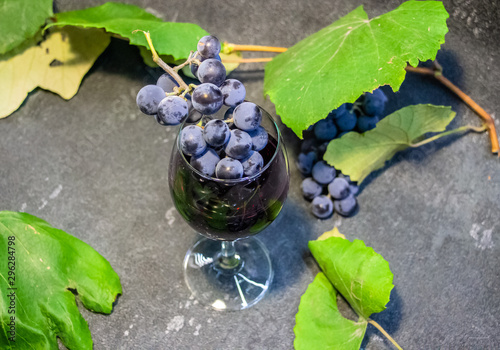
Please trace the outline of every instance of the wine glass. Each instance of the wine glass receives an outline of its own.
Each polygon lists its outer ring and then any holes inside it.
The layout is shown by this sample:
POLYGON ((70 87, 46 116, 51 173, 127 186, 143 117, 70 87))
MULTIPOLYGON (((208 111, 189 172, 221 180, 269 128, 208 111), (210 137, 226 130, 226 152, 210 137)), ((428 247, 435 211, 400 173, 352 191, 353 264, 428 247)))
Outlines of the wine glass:
MULTIPOLYGON (((264 159, 264 166, 258 174, 237 179, 222 179, 206 176, 190 165, 189 158, 182 153, 180 145, 180 135, 184 127, 190 125, 191 114, 181 126, 170 159, 168 180, 171 195, 178 212, 194 230, 204 236, 189 249, 184 260, 184 272, 186 283, 197 300, 218 310, 239 310, 247 308, 258 302, 268 290, 273 278, 273 272, 268 251, 260 241, 252 236, 263 230, 276 219, 282 208, 289 189, 289 166, 286 151, 280 131, 273 118, 259 106, 262 112, 262 126, 267 130, 269 138, 268 143, 260 152, 264 159)), ((213 118, 223 118, 224 111, 219 111, 215 116, 203 116, 202 123, 213 118)))

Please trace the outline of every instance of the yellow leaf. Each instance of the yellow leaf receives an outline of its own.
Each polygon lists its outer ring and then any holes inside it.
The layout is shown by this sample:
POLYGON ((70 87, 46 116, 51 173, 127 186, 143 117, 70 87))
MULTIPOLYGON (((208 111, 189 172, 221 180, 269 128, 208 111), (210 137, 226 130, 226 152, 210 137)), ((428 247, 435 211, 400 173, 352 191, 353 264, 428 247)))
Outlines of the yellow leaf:
POLYGON ((37 87, 52 91, 65 99, 71 99, 77 92, 81 81, 98 57, 105 49, 110 41, 109 35, 100 29, 81 29, 73 27, 65 27, 52 33, 39 45, 34 45, 17 55, 6 54, 0 56, 0 80, 2 84, 0 91, 0 118, 6 117, 17 110, 29 93, 37 87))
POLYGON ((237 60, 242 58, 242 53, 239 51, 235 51, 229 54, 226 54, 221 51, 219 55, 226 69, 226 74, 228 75, 237 68, 240 64, 239 62, 223 62, 226 60, 237 60))
POLYGON ((335 226, 332 230, 325 232, 316 240, 320 241, 328 239, 326 238, 335 237, 339 237, 345 239, 346 239, 345 235, 339 232, 338 228, 336 227, 335 226))

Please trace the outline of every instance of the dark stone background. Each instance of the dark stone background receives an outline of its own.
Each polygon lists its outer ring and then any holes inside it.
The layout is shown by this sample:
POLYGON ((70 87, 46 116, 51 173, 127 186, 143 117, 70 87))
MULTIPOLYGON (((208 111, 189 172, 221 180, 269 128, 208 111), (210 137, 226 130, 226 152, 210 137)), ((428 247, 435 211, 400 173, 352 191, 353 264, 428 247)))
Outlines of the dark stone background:
MULTIPOLYGON (((181 264, 185 252, 198 237, 174 210, 166 182, 169 156, 176 128, 164 129, 138 111, 134 101, 137 91, 160 73, 142 65, 137 49, 115 39, 84 80, 78 94, 68 102, 51 93, 37 90, 17 112, 0 122, 0 186, 1 210, 22 210, 41 217, 85 241, 107 258, 121 277, 124 292, 110 316, 94 314, 80 307, 90 326, 96 349, 292 349, 298 301, 317 271, 306 244, 336 224, 349 239, 360 238, 387 259, 394 274, 395 287, 387 310, 373 317, 406 349, 500 349, 497 318, 500 310, 499 251, 500 168, 498 159, 491 154, 488 136, 475 134, 451 138, 398 154, 390 164, 367 179, 359 198, 361 209, 355 218, 320 221, 313 218, 299 191, 300 173, 292 166, 291 192, 283 212, 271 228, 259 235, 269 248, 277 274, 269 295, 252 309, 235 313, 219 313, 196 305, 184 283, 181 264)), ((127 2, 151 9, 166 20, 193 22, 226 41, 237 43, 290 46, 364 3, 370 18, 395 8, 401 1, 268 1, 182 1, 136 0, 127 2)), ((447 76, 493 115, 500 107, 500 74, 496 68, 500 58, 499 4, 491 0, 451 0, 444 3, 450 15, 447 39, 438 55, 447 76)), ((410 74, 397 94, 388 91, 390 102, 387 113, 414 102, 452 105, 458 115, 452 125, 480 124, 480 120, 450 92, 430 79, 410 74)), ((243 65, 231 76, 245 82, 249 98, 274 114, 274 106, 263 98, 263 64, 243 65)), ((105 1, 56 0, 57 10, 66 11, 101 4, 105 1)), ((363 346, 369 349, 391 348, 370 325, 363 346)), ((296 156, 297 141, 291 133, 286 134, 292 164, 296 156)))

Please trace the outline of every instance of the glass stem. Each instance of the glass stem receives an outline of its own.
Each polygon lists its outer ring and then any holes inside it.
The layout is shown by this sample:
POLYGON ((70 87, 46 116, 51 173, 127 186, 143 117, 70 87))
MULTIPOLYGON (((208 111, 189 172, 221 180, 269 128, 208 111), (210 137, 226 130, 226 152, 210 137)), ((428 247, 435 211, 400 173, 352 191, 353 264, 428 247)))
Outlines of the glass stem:
POLYGON ((234 241, 223 241, 221 244, 221 250, 219 260, 219 267, 227 270, 236 268, 240 265, 241 261, 240 256, 236 254, 235 246, 234 245, 234 241))

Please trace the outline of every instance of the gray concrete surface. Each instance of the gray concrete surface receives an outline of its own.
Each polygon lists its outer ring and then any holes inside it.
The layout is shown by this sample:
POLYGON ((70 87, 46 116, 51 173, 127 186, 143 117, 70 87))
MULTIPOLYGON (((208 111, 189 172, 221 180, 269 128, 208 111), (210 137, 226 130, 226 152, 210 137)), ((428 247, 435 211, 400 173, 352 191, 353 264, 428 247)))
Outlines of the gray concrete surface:
MULTIPOLYGON (((193 300, 184 284, 181 265, 184 253, 197 237, 174 209, 167 187, 168 160, 176 129, 165 129, 140 113, 134 103, 137 91, 159 73, 143 66, 136 49, 116 39, 84 80, 78 95, 68 102, 46 91, 33 92, 19 111, 0 122, 0 210, 22 210, 38 216, 84 240, 107 258, 120 276, 124 292, 110 316, 93 314, 80 307, 89 323, 97 349, 292 349, 294 318, 302 294, 318 270, 308 252, 307 243, 336 224, 349 239, 360 238, 387 259, 394 274, 395 288, 387 310, 373 317, 406 349, 500 349, 498 314, 500 310, 499 250, 500 168, 498 159, 491 155, 489 141, 486 135, 471 134, 441 141, 399 154, 389 165, 369 178, 359 197, 361 209, 355 218, 318 221, 309 214, 308 204, 299 194, 300 173, 292 167, 292 189, 282 215, 260 237, 270 249, 277 274, 269 295, 255 307, 239 313, 219 313, 202 307, 193 300)), ((194 22, 224 40, 239 43, 290 46, 364 3, 370 17, 395 8, 401 1, 198 1, 137 0, 128 2, 152 9, 166 20, 194 22)), ((444 3, 450 14, 447 38, 438 56, 448 77, 494 115, 500 108, 500 74, 497 67, 500 59, 499 4, 486 0, 449 0, 444 3)), ((457 113, 454 125, 479 124, 479 119, 450 93, 428 78, 409 75, 398 94, 390 93, 389 112, 412 103, 450 104, 457 113)), ((249 98, 274 113, 274 106, 262 97, 263 65, 244 65, 232 76, 245 82, 249 98)), ((370 349, 391 348, 370 325, 363 347, 370 349)), ((57 8, 62 11, 97 5, 105 1, 56 0, 57 8)), ((292 163, 296 153, 296 139, 288 132, 287 139, 292 163)))

